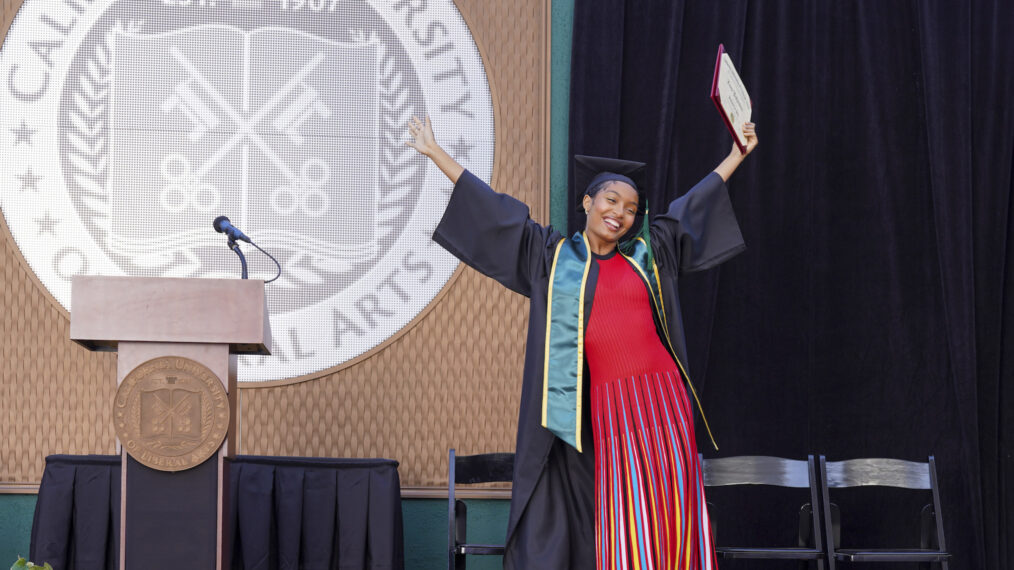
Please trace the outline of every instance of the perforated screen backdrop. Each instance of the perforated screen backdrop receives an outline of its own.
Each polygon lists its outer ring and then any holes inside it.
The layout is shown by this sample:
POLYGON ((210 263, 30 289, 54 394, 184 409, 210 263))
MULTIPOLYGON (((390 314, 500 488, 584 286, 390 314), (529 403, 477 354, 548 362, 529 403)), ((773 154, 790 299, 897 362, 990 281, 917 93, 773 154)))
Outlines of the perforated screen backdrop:
MULTIPOLYGON (((276 380, 326 370, 370 350, 403 328, 436 296, 458 262, 429 239, 447 200, 447 181, 426 159, 404 144, 410 116, 431 116, 451 153, 478 176, 490 179, 494 142, 492 102, 482 60, 461 15, 449 0, 430 2, 414 13, 409 2, 330 0, 194 0, 61 2, 27 1, 16 17, 0 54, 8 80, 0 102, 15 136, 3 149, 0 167, 7 174, 2 208, 12 235, 40 281, 64 307, 69 307, 72 275, 87 274, 201 278, 238 276, 239 266, 223 235, 214 232, 211 221, 223 214, 281 262, 281 277, 267 288, 274 339, 274 358, 241 358, 239 381, 276 380)), ((265 255, 249 250, 252 275, 269 280, 276 268, 265 255)))
MULTIPOLYGON (((544 0, 495 5, 479 1, 223 0, 2 0, 0 78, 0 197, 7 237, 3 254, 3 387, 5 399, 41 411, 62 410, 58 425, 17 426, 0 444, 0 482, 37 481, 45 453, 111 453, 113 439, 109 416, 114 374, 111 357, 84 352, 66 339, 71 277, 76 274, 238 278, 239 262, 210 222, 223 214, 281 262, 281 278, 268 286, 275 355, 240 360, 240 452, 283 455, 392 457, 401 461, 405 486, 440 485, 446 448, 508 451, 512 446, 523 346, 526 302, 459 264, 429 238, 449 198, 450 185, 435 167, 404 144, 408 117, 429 115, 445 148, 472 172, 531 204, 537 220, 548 217, 548 3, 544 0)), ((245 246, 252 278, 271 278, 276 266, 257 251, 245 246)))

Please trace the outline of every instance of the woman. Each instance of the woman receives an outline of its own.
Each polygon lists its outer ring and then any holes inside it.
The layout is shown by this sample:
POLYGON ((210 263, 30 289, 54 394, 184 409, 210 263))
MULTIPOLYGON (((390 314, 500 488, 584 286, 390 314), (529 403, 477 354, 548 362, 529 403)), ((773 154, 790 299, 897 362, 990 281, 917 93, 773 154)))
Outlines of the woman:
POLYGON ((575 172, 594 173, 581 202, 587 217, 585 230, 569 239, 531 220, 527 206, 493 190, 459 165, 436 142, 429 122, 413 118, 409 126, 412 147, 431 159, 456 186, 433 239, 467 264, 531 300, 510 516, 504 568, 702 568, 715 567, 693 430, 693 415, 683 383, 687 382, 685 349, 676 284, 680 274, 715 266, 745 248, 724 183, 758 143, 754 125, 748 122, 746 154, 735 148, 713 172, 638 231, 632 231, 643 202, 643 164, 590 157, 576 157, 575 172))

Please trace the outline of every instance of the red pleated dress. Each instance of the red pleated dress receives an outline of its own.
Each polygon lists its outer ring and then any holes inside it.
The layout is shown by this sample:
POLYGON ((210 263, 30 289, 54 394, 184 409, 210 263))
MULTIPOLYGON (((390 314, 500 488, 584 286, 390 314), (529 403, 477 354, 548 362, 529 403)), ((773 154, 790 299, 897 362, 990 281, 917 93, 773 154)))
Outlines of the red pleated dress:
POLYGON ((664 569, 697 570, 717 568, 696 447, 692 411, 679 370, 657 333, 646 286, 629 263, 619 254, 596 256, 599 272, 585 338, 585 351, 590 373, 590 399, 595 455, 595 526, 597 569, 664 569))

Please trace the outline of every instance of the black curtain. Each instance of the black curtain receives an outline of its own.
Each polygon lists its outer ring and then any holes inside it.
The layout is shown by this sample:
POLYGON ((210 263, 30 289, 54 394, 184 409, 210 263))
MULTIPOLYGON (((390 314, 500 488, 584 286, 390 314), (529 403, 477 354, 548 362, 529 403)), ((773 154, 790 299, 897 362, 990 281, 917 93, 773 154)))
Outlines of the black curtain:
MULTIPOLYGON (((1011 227, 1014 151, 1014 3, 1001 0, 965 2, 885 0, 855 2, 606 0, 576 3, 571 90, 571 153, 613 156, 650 163, 649 202, 661 206, 688 189, 728 153, 732 142, 708 96, 718 44, 724 43, 750 92, 761 145, 729 181, 732 197, 749 249, 717 270, 683 279, 691 374, 702 389, 705 408, 722 450, 715 454, 699 436, 699 448, 708 455, 762 454, 799 457, 818 452, 832 460, 859 457, 937 458, 948 542, 959 568, 1006 568, 1014 549, 1014 397, 1010 383, 1014 361, 1014 238, 1011 227)), ((885 541, 894 532, 859 519, 842 530, 854 541, 885 541)), ((750 525, 766 527, 765 513, 754 513, 750 525)), ((583 227, 583 216, 572 215, 570 231, 583 227)), ((879 516, 883 502, 862 516, 879 516)))

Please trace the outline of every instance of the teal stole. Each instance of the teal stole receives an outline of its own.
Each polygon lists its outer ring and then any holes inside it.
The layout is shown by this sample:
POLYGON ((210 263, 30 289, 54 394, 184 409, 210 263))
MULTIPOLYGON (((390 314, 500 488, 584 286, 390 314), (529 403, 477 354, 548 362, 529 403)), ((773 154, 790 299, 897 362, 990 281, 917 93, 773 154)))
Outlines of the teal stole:
MULTIPOLYGON (((542 425, 571 446, 582 452, 581 444, 584 358, 585 298, 592 257, 585 233, 577 233, 569 239, 561 239, 556 246, 549 281, 546 322, 542 411, 542 425)), ((653 256, 647 231, 641 231, 638 236, 620 245, 619 252, 631 265, 644 281, 662 326, 664 341, 694 397, 713 446, 718 449, 695 390, 671 343, 658 272, 653 256)))

